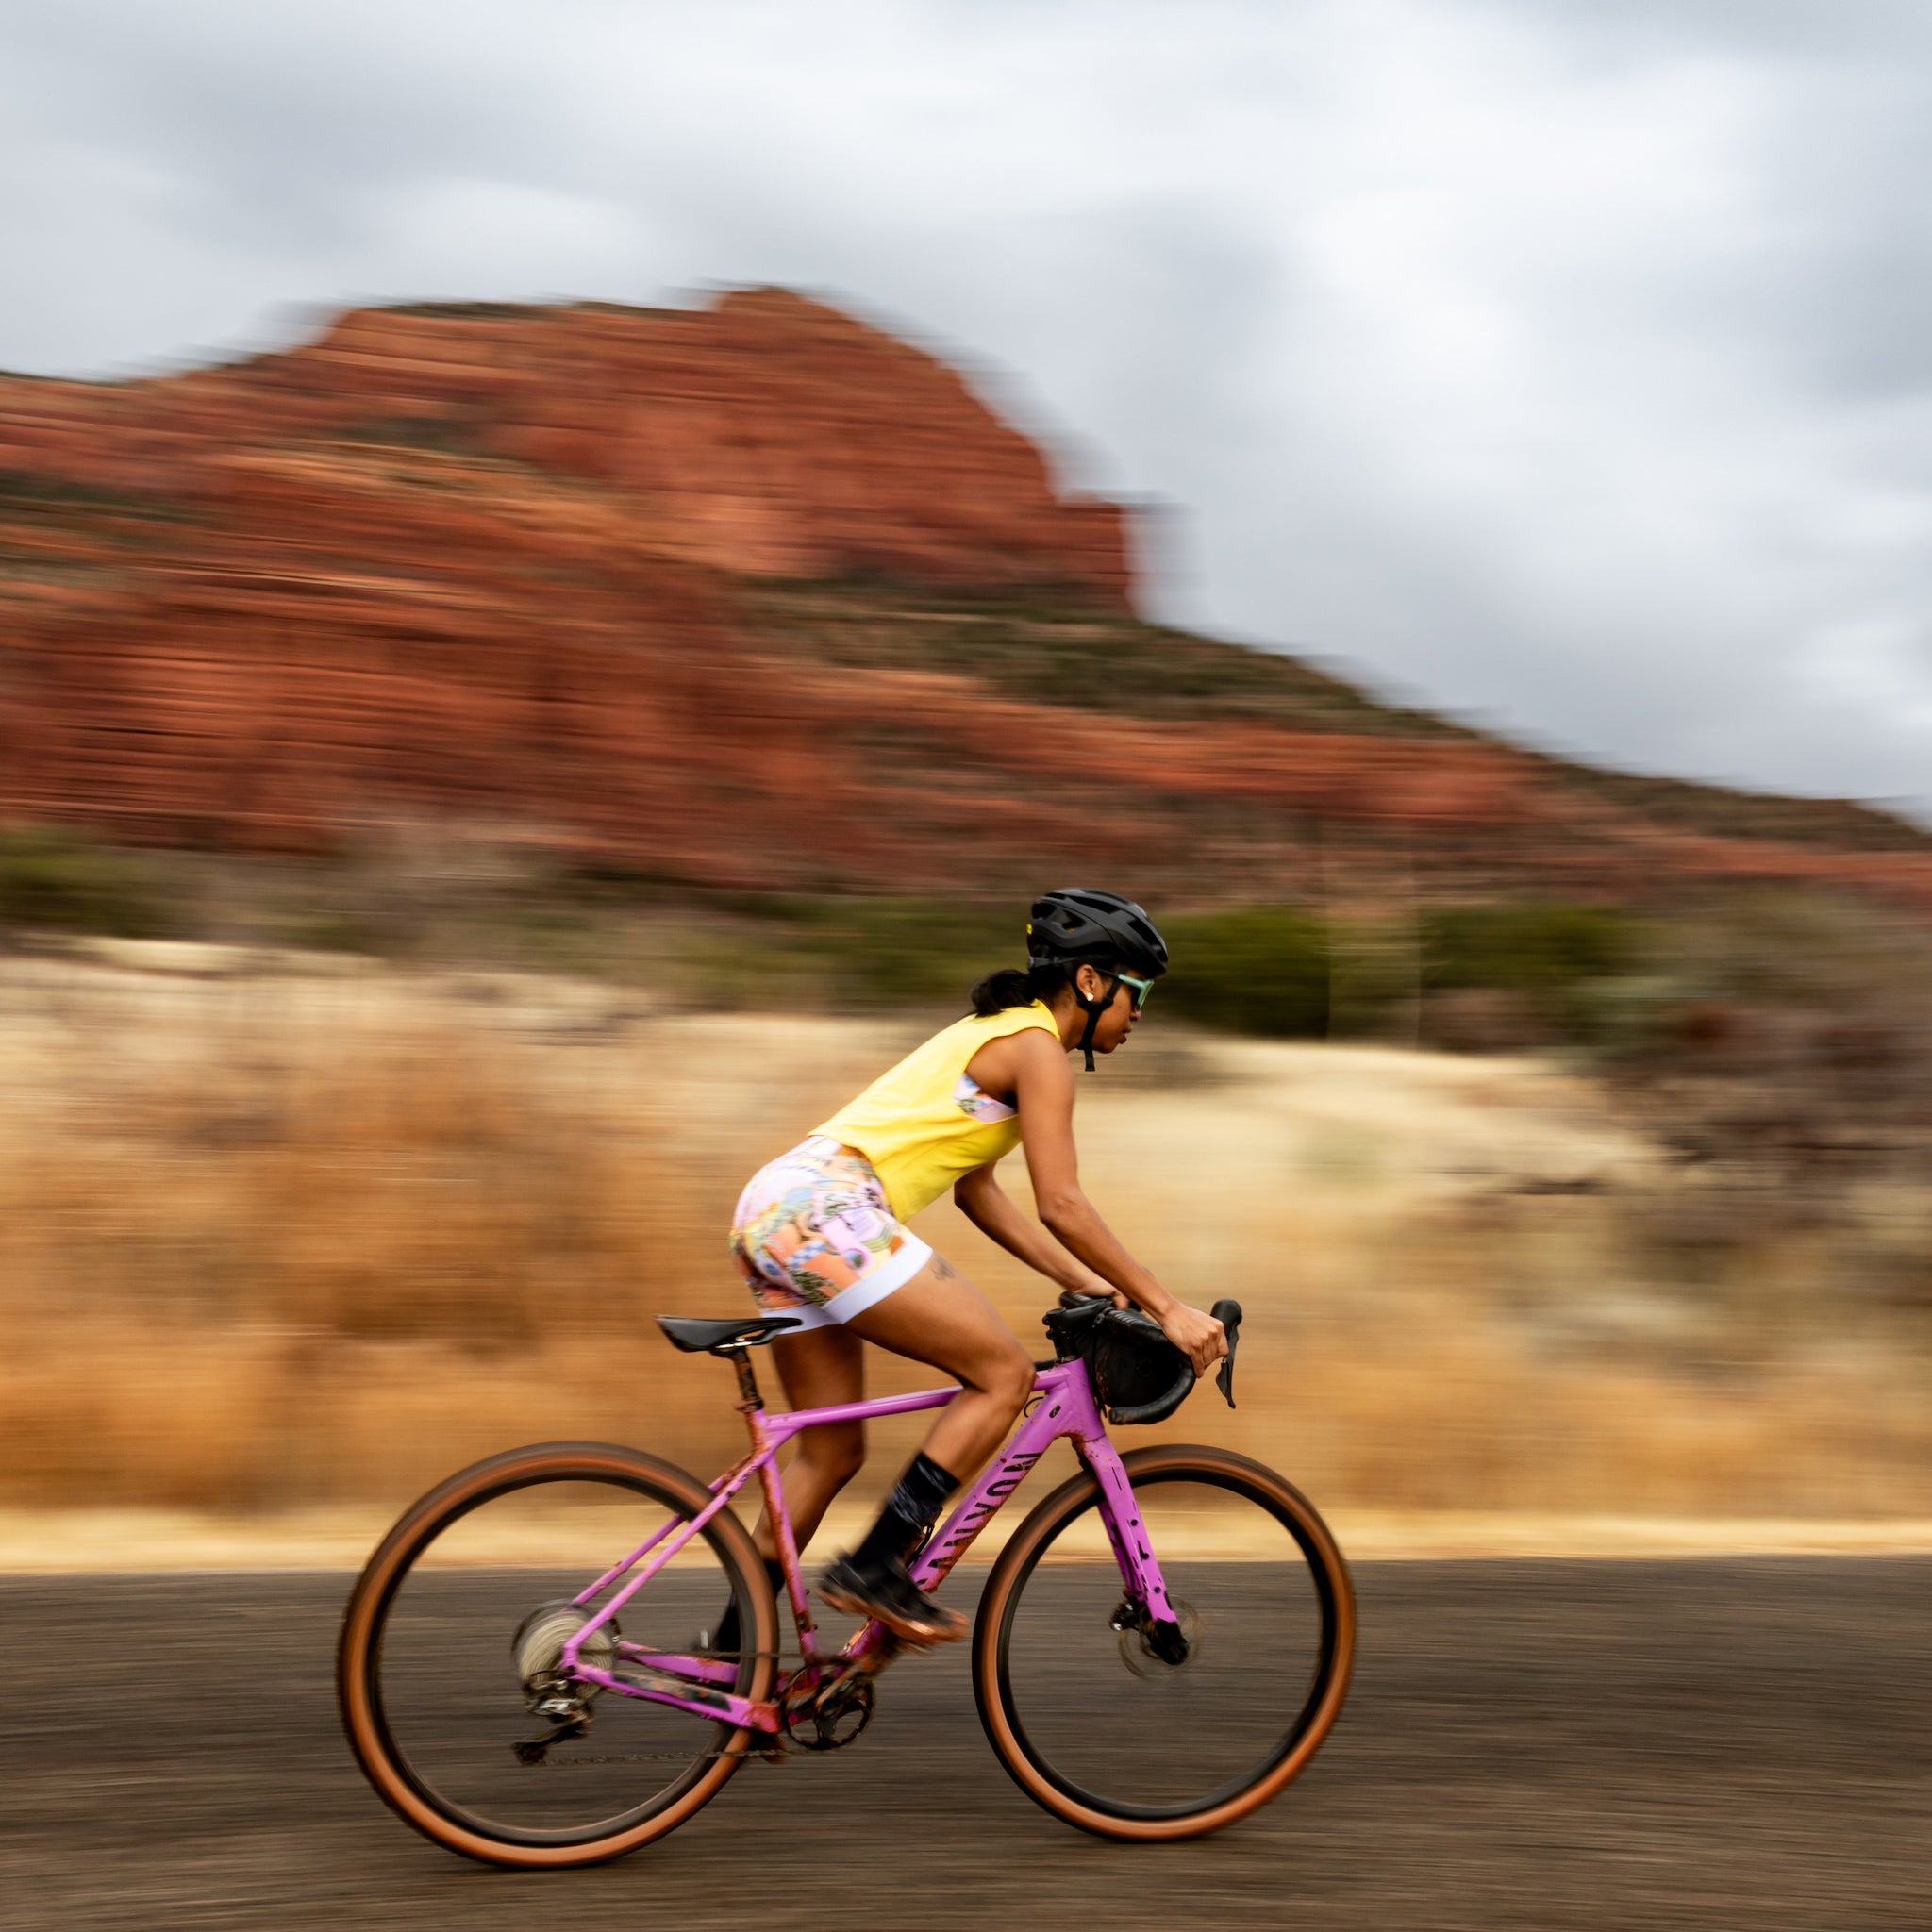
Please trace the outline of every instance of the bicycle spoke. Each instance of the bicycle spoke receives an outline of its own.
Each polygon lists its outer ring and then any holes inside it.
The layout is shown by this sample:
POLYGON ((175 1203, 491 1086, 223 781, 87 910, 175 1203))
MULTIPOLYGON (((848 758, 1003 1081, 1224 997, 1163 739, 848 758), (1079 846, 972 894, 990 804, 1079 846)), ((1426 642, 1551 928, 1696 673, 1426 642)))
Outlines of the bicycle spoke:
MULTIPOLYGON (((572 1601, 616 1561, 682 1511, 616 1483, 552 1480, 493 1497, 441 1528, 404 1574, 383 1617, 375 1661, 377 1697, 393 1752, 438 1809, 492 1837, 613 1832, 663 1802, 734 1739, 731 1727, 660 1703, 558 1682, 546 1703, 536 1681, 587 1612, 571 1610, 572 1601), (512 1650, 524 1630, 523 1672, 512 1650)), ((691 1660, 704 1632, 715 1629, 733 1591, 716 1550, 699 1536, 617 1613, 618 1634, 592 1633, 584 1657, 621 1676, 628 1670, 662 1682, 644 1652, 691 1660)))
POLYGON ((1246 1493, 1183 1469, 1135 1474, 1135 1497, 1178 1624, 1162 1629, 1127 1595, 1092 1500, 1071 1499, 1033 1541, 1027 1569, 1002 1582, 993 1681, 984 1687, 999 1708, 988 1716, 995 1745, 1038 1800, 1092 1829, 1179 1826, 1277 1788, 1293 1768, 1346 1662, 1334 1573, 1307 1554, 1291 1516, 1265 1489, 1246 1493))

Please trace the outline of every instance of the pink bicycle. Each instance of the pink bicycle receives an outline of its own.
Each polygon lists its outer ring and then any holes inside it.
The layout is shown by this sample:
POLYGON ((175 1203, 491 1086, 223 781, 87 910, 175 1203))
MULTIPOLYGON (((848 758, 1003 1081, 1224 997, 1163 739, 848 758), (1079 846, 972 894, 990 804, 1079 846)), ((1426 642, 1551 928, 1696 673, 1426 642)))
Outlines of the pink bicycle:
MULTIPOLYGON (((776 1453, 798 1430, 943 1406, 956 1387, 813 1410, 765 1412, 748 1355, 792 1323, 659 1318, 675 1347, 724 1357, 735 1364, 751 1453, 710 1487, 661 1459, 611 1444, 558 1441, 504 1452, 451 1477, 408 1510, 371 1557, 348 1599, 339 1650, 339 1695, 351 1748, 377 1792, 407 1822, 450 1850, 506 1866, 558 1869, 609 1859, 658 1839, 693 1816, 747 1759, 848 1746, 871 1721, 876 1677, 899 1648, 881 1625, 868 1623, 834 1650, 817 1630, 777 1477, 776 1453), (775 1530, 798 1653, 781 1656, 778 1605, 750 1537, 729 1503, 756 1474, 775 1530), (736 1600, 742 1647, 725 1654, 700 1638, 728 1598, 736 1600)), ((1047 1315, 1058 1358, 1038 1364, 1034 1396, 1012 1439, 912 1564, 921 1586, 935 1589, 1057 1440, 1067 1438, 1080 1467, 1039 1504, 997 1556, 981 1593, 970 1653, 978 1713, 999 1760, 1032 1799, 1067 1823, 1117 1840, 1165 1840, 1214 1831, 1273 1798, 1305 1767, 1340 1713, 1354 1654, 1355 1603, 1344 1560, 1315 1508, 1285 1479, 1248 1458, 1212 1447, 1169 1445, 1118 1454, 1103 1421, 1152 1421, 1173 1412, 1194 1384, 1191 1367, 1166 1394, 1136 1406, 1103 1399, 1090 1372, 1108 1305, 1091 1302, 1047 1315)), ((1230 1404, 1239 1306, 1218 1303, 1231 1345, 1219 1380, 1230 1404)))

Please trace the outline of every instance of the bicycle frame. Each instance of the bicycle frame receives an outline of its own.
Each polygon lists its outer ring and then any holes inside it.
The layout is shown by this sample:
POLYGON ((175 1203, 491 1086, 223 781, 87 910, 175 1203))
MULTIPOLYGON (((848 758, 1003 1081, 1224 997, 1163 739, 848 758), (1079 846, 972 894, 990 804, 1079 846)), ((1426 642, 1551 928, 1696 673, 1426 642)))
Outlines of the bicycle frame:
MULTIPOLYGON (((957 1386, 814 1409, 765 1412, 746 1354, 734 1351, 752 1448, 748 1456, 710 1485, 713 1499, 697 1516, 663 1526, 573 1599, 582 1607, 620 1585, 589 1622, 566 1642, 560 1661, 566 1674, 601 1688, 770 1734, 782 1730, 781 1706, 789 1686, 825 1666, 801 1572, 797 1547, 775 1461, 779 1449, 804 1428, 941 1407, 960 1391, 957 1386), (583 1661, 579 1650, 757 1474, 779 1553, 802 1657, 800 1670, 782 1675, 771 1699, 754 1703, 724 1688, 739 1674, 735 1662, 658 1652, 619 1639, 617 1652, 662 1681, 652 1683, 615 1675, 583 1661)), ((1080 1460, 1100 1483, 1098 1507, 1128 1596, 1157 1621, 1173 1621, 1164 1580, 1140 1517, 1127 1474, 1106 1431, 1085 1362, 1077 1359, 1039 1366, 1029 1407, 1014 1435, 910 1565, 913 1580, 930 1590, 949 1573, 1056 1439, 1070 1437, 1080 1460)), ((891 1657, 896 1645, 881 1624, 864 1624, 839 1654, 849 1663, 875 1672, 891 1657)))

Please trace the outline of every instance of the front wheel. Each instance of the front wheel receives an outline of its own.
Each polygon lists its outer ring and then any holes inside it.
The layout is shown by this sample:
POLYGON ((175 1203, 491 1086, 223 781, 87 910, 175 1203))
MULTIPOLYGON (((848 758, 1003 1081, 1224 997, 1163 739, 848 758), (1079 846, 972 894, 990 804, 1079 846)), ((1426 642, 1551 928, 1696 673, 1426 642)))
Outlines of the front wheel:
POLYGON ((999 1556, 982 1595, 973 1645, 975 1697, 991 1743, 1009 1774, 1037 1803, 1072 1824, 1114 1839, 1155 1841, 1203 1835, 1242 1817, 1278 1793, 1306 1765, 1338 1717, 1351 1671, 1356 1627, 1353 1590, 1339 1548, 1311 1504, 1280 1476, 1248 1458, 1216 1448, 1172 1444, 1124 1455, 1137 1509, 1176 1612, 1180 1640, 1153 1628, 1127 1597, 1098 1510, 1099 1484, 1084 1471, 1041 1501, 999 1556))

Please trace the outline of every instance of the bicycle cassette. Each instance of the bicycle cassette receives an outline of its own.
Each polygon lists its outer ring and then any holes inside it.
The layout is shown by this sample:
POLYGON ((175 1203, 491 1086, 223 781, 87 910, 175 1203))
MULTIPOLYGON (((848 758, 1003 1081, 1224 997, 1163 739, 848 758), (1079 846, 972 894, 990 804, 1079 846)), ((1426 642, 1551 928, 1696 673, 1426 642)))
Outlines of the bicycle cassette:
MULTIPOLYGON (((569 1600, 556 1600, 538 1605, 519 1624, 510 1646, 515 1668, 532 1709, 560 1700, 582 1706, 595 1697, 603 1687, 562 1676, 559 1671, 565 1644, 594 1617, 594 1611, 569 1600)), ((610 1674, 617 1659, 618 1628, 614 1619, 604 1623, 585 1640, 578 1653, 580 1661, 588 1667, 610 1674)), ((542 1714, 555 1714, 546 1707, 542 1714)))

